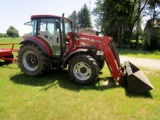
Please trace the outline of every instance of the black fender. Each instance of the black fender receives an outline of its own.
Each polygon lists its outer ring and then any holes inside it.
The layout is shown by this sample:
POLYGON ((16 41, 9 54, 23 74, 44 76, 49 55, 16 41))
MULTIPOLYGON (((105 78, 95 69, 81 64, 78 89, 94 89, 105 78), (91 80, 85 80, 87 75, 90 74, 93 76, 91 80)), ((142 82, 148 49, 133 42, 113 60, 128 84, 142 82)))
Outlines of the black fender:
POLYGON ((94 51, 87 49, 79 49, 75 51, 70 54, 64 59, 63 63, 63 67, 65 67, 72 58, 80 54, 84 54, 92 56, 94 59, 96 55, 96 51, 94 51))
POLYGON ((40 47, 40 48, 46 55, 51 56, 52 56, 52 51, 47 43, 43 40, 39 38, 31 36, 27 36, 29 37, 25 37, 20 43, 20 44, 24 44, 30 42, 31 42, 40 47))

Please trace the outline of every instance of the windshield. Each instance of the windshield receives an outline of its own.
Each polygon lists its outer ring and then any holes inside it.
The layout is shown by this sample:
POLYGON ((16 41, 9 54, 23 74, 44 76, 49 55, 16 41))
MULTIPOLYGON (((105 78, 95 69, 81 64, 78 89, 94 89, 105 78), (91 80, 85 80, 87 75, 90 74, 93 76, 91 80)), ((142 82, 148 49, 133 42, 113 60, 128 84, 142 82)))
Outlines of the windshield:
POLYGON ((60 20, 56 19, 42 19, 38 20, 38 28, 37 29, 38 33, 41 32, 48 32, 48 34, 53 35, 56 33, 54 32, 58 32, 59 34, 59 30, 56 25, 56 23, 60 20))

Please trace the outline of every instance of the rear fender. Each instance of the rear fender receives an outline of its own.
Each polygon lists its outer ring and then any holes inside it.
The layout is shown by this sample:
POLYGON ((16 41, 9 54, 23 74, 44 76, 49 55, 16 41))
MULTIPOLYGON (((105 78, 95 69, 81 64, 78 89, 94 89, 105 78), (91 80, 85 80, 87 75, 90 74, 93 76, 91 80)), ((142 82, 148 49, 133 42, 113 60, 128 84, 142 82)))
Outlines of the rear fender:
POLYGON ((28 42, 31 42, 40 47, 40 48, 46 55, 51 56, 52 56, 52 51, 48 44, 43 40, 37 37, 29 36, 30 37, 25 37, 23 41, 21 42, 20 43, 20 44, 24 44, 28 42))

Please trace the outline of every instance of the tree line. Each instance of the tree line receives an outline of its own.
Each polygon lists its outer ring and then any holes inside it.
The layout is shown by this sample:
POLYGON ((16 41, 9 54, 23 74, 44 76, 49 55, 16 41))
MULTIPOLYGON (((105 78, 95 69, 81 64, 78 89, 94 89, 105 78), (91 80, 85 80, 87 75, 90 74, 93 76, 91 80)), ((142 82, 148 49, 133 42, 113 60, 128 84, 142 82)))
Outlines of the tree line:
POLYGON ((87 8, 86 4, 81 8, 79 12, 73 11, 73 13, 68 17, 73 20, 73 25, 75 30, 78 25, 81 28, 88 27, 92 27, 92 23, 88 25, 88 21, 92 21, 91 20, 90 14, 87 16, 85 9, 87 9, 87 13, 92 13, 94 17, 95 27, 101 32, 108 35, 112 36, 119 47, 127 47, 137 49, 142 48, 146 50, 153 50, 160 49, 160 8, 160 1, 158 0, 97 0, 95 4, 96 4, 96 7, 91 11, 87 8), (143 25, 143 22, 145 18, 147 18, 146 25, 143 25), (143 29, 142 30, 142 25, 145 28, 143 29), (138 44, 142 43, 142 45, 138 44), (81 24, 84 23, 86 24, 81 24), (132 41, 134 40, 135 42, 132 41))

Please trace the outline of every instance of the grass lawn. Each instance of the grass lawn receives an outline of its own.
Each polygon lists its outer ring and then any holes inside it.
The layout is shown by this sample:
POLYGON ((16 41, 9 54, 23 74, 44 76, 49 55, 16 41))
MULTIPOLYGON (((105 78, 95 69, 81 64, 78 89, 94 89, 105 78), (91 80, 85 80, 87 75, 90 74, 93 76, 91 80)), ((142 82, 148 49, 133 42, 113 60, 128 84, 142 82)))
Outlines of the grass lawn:
POLYGON ((0 99, 0 120, 18 120, 16 119, 24 120, 52 120, 50 119, 61 120, 66 119, 73 120, 77 119, 92 120, 104 120, 109 119, 114 120, 131 119, 137 119, 158 120, 160 115, 160 94, 159 96, 160 89, 160 80, 159 82, 160 75, 160 71, 154 71, 149 69, 143 68, 143 70, 148 78, 149 78, 155 89, 151 91, 142 95, 133 95, 126 92, 124 88, 115 85, 111 86, 107 86, 106 83, 109 79, 110 75, 107 67, 102 70, 102 74, 98 78, 99 82, 91 85, 80 85, 70 81, 66 70, 61 72, 55 71, 50 72, 48 75, 39 78, 35 77, 30 77, 25 75, 21 73, 16 63, 6 65, 2 62, 0 62, 0 92, 1 90, 0 99))
POLYGON ((17 37, 13 38, 9 37, 0 37, 0 43, 6 43, 10 42, 8 43, 13 42, 20 42, 23 38, 22 37, 18 37, 17 39, 17 37))
MULTIPOLYGON (((155 89, 149 92, 145 93, 141 95, 137 95, 129 94, 123 87, 115 85, 108 86, 107 83, 110 78, 109 70, 106 65, 99 76, 97 83, 90 85, 80 85, 73 82, 69 79, 68 75, 67 70, 61 71, 50 71, 47 76, 41 77, 30 77, 25 75, 21 73, 16 63, 6 65, 3 61, 0 61, 0 116, 0 120, 61 120, 65 119, 70 120, 76 120, 74 119, 83 120, 121 120, 125 119, 130 120, 159 120, 160 112, 160 94, 160 79, 160 70, 153 70, 146 68, 141 68, 151 82, 155 89)), ((17 39, 18 42, 22 39, 17 39)), ((1 44, 1 37, 0 42, 1 44)))
MULTIPOLYGON (((12 38, 8 37, 6 38, 4 37, 0 37, 0 44, 11 43, 19 43, 23 38, 20 37, 16 38, 12 38)), ((0 48, 11 48, 13 46, 11 45, 0 45, 0 48)), ((14 48, 19 49, 19 45, 16 44, 14 47, 14 48)))
POLYGON ((122 49, 118 48, 117 50, 120 55, 133 57, 146 58, 156 59, 160 60, 160 51, 148 51, 138 50, 126 49, 122 49))

